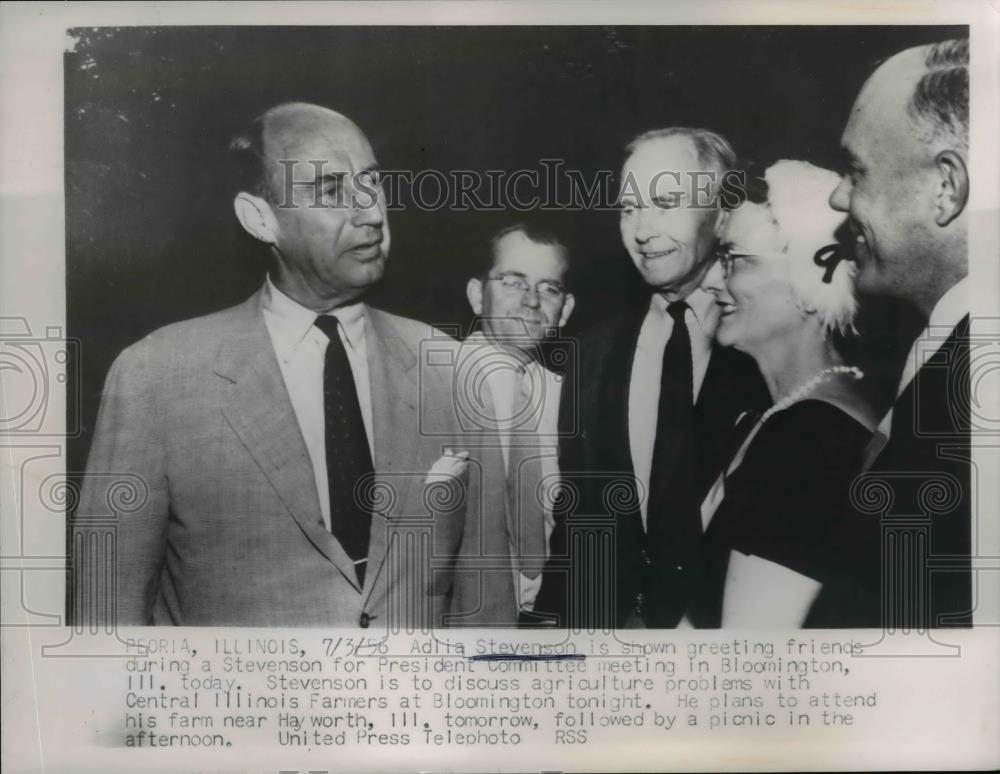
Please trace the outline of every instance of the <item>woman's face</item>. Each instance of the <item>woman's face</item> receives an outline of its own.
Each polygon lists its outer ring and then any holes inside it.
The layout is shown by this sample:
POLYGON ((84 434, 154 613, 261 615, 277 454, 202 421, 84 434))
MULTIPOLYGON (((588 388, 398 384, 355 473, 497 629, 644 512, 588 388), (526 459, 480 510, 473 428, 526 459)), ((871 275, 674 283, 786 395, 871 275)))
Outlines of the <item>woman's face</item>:
POLYGON ((720 321, 716 336, 719 343, 754 354, 769 346, 775 346, 801 329, 804 317, 789 278, 788 258, 769 210, 766 206, 748 203, 731 214, 721 233, 721 257, 705 287, 714 294, 721 309, 720 321))

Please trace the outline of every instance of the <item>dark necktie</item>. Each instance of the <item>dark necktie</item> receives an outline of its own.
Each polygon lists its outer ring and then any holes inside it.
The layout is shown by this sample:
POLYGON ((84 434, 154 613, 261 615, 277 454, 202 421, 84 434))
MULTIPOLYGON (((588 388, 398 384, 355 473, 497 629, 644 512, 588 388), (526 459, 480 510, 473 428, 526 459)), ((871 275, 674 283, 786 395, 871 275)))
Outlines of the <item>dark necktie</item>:
POLYGON ((314 324, 330 339, 325 354, 324 377, 324 397, 327 475, 328 479, 331 531, 354 562, 359 584, 364 584, 371 525, 371 512, 363 507, 355 492, 356 486, 361 479, 372 476, 374 469, 353 375, 345 348, 338 332, 339 321, 333 316, 319 316, 314 324))
POLYGON ((688 306, 684 301, 670 303, 666 310, 673 320, 673 329, 663 354, 658 413, 650 476, 647 514, 646 551, 652 575, 647 574, 648 626, 674 626, 683 614, 690 593, 698 584, 702 536, 700 509, 695 490, 696 458, 693 406, 693 374, 690 336, 684 318, 688 306))

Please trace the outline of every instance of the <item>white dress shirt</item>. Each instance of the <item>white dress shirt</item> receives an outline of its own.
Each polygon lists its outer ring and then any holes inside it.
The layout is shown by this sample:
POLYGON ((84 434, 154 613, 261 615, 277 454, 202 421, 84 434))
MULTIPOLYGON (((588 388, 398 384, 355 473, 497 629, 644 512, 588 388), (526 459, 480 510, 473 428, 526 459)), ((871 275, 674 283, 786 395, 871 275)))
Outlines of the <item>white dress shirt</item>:
MULTIPOLYGON (((541 472, 543 481, 554 482, 558 479, 558 418, 563 376, 550 371, 534 361, 524 367, 514 355, 494 345, 479 331, 466 338, 464 347, 489 347, 489 355, 480 362, 489 363, 485 376, 496 414, 496 421, 506 471, 512 441, 516 443, 516 435, 512 440, 512 426, 515 413, 515 400, 520 390, 530 397, 530 401, 522 416, 532 418, 531 426, 538 433, 533 438, 541 457, 541 472)), ((541 574, 532 580, 515 570, 515 584, 521 609, 531 611, 542 583, 541 574)), ((548 543, 554 524, 551 498, 546 498, 543 513, 546 554, 549 548, 548 543)))
MULTIPOLYGON (((312 463, 322 517, 326 528, 330 529, 330 511, 326 456, 324 392, 323 388, 325 356, 329 338, 314 324, 317 314, 292 299, 277 288, 268 277, 265 284, 263 299, 263 315, 300 430, 312 463)), ((357 302, 334 310, 331 314, 339 319, 338 331, 344 344, 354 379, 370 451, 374 460, 372 409, 366 342, 367 311, 363 303, 357 302)))
MULTIPOLYGON (((968 279, 966 276, 950 288, 939 300, 932 311, 926 327, 914 342, 907 357, 896 395, 897 400, 916 376, 918 369, 937 352, 969 310, 968 293, 968 279)), ((887 444, 890 436, 894 408, 890 408, 880 423, 866 450, 864 470, 869 470, 876 459, 887 444)))
MULTIPOLYGON (((628 402, 628 425, 631 457, 639 491, 642 522, 645 528, 654 442, 657 424, 663 352, 673 331, 674 320, 667 312, 668 301, 660 294, 654 294, 639 333, 630 379, 628 402)), ((718 321, 719 313, 713 296, 699 287, 685 299, 689 307, 684 318, 689 332, 692 358, 694 398, 696 401, 707 370, 712 348, 712 341, 718 321)))

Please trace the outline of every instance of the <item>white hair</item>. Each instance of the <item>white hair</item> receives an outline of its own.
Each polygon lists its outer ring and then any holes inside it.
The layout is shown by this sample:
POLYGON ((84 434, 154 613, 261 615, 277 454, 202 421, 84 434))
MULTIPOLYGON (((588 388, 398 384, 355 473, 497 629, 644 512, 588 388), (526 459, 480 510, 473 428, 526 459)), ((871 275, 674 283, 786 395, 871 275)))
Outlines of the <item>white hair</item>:
POLYGON ((828 199, 839 183, 840 175, 803 161, 781 160, 769 167, 763 176, 768 186, 768 204, 780 235, 786 245, 790 281, 795 292, 805 306, 815 311, 819 321, 828 334, 834 330, 843 333, 854 331, 853 320, 858 306, 854 291, 854 277, 858 268, 853 260, 840 260, 833 272, 830 283, 822 281, 827 270, 815 263, 814 257, 821 248, 838 243, 835 233, 845 220, 845 214, 831 209, 828 199))

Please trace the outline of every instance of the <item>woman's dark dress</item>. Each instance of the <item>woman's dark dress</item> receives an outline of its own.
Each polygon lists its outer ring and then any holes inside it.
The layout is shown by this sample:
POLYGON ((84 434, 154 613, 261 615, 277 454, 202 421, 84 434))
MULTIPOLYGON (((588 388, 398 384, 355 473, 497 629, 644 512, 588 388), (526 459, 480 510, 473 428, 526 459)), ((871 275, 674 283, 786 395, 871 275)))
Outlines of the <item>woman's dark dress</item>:
MULTIPOLYGON (((725 580, 731 550, 777 563, 825 585, 850 572, 850 548, 843 539, 850 485, 859 472, 871 432, 841 409, 823 400, 802 400, 768 418, 748 447, 741 464, 726 478, 724 496, 707 528, 705 539, 707 581, 702 598, 690 618, 695 626, 707 628, 720 627, 725 580)), ((818 609, 824 605, 813 605, 803 626, 836 626, 838 611, 818 609)))

